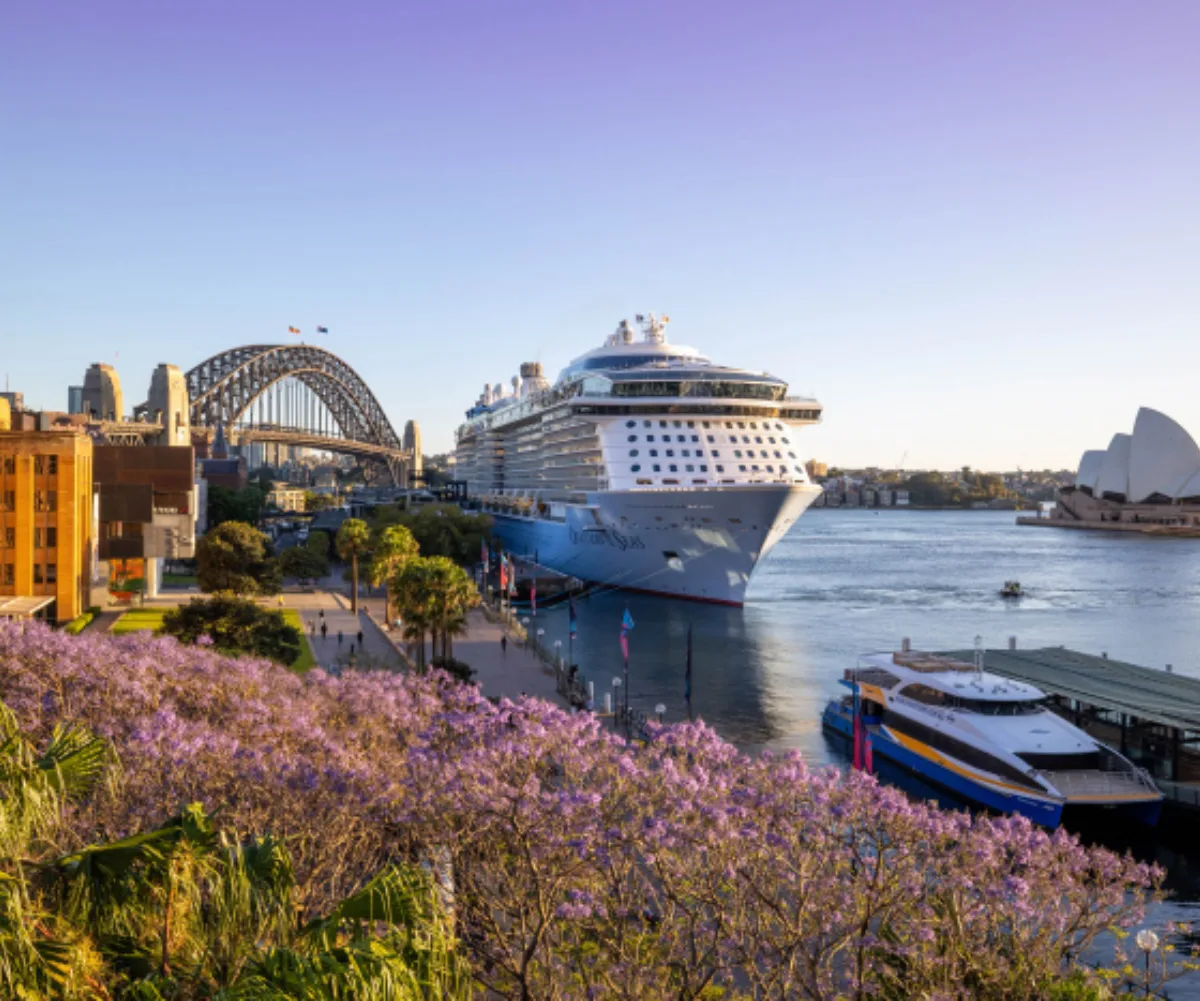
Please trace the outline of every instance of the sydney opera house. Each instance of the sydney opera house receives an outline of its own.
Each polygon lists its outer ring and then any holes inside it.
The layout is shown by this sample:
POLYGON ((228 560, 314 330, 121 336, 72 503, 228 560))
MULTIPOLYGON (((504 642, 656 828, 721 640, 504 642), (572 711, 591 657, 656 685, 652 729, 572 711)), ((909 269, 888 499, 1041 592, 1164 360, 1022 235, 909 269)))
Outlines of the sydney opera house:
POLYGON ((1073 487, 1064 488, 1049 518, 1041 521, 1066 526, 1167 534, 1200 534, 1200 448, 1184 428, 1161 412, 1143 407, 1137 414, 1132 434, 1116 433, 1105 450, 1087 450, 1081 458, 1073 487))

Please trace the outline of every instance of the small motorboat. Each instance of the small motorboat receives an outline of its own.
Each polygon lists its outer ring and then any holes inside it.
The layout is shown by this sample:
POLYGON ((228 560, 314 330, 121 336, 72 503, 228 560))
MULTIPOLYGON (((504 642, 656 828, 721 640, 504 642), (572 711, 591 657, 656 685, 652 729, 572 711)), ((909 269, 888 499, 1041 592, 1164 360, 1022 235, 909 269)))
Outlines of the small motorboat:
POLYGON ((1021 598, 1024 594, 1020 582, 1015 580, 1010 580, 1005 582, 1000 591, 1001 598, 1021 598))

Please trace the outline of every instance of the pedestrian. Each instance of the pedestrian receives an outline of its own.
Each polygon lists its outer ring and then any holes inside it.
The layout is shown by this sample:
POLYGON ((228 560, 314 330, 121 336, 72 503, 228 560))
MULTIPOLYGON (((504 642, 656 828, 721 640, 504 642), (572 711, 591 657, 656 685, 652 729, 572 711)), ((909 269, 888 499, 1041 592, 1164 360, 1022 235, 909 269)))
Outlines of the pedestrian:
POLYGON ((352 659, 355 653, 355 642, 351 641, 349 650, 349 654, 352 659))
POLYGON ((502 633, 501 642, 502 652, 502 656, 506 657, 507 643, 507 635, 502 633))
POLYGON ((310 620, 310 635, 315 637, 316 625, 316 620, 310 620))
POLYGON ((319 613, 319 617, 323 622, 324 618, 324 610, 320 608, 319 613))
POLYGON ((327 639, 327 627, 326 623, 322 622, 320 628, 323 640, 327 639))
POLYGON ((357 633, 357 640, 359 648, 361 649, 363 645, 364 635, 363 631, 360 629, 357 633))
POLYGON ((337 636, 337 641, 339 646, 341 646, 343 639, 343 631, 339 629, 337 636))

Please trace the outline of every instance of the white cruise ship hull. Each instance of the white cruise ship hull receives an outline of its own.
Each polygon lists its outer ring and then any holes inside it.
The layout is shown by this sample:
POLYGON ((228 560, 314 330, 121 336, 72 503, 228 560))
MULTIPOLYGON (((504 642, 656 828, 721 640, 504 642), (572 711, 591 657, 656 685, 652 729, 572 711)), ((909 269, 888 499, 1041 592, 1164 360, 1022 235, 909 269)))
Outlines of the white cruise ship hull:
POLYGON ((593 583, 688 599, 741 606, 754 568, 822 491, 808 483, 666 490, 604 491, 588 494, 587 504, 564 505, 561 517, 552 519, 493 513, 495 533, 507 551, 546 568, 593 583))

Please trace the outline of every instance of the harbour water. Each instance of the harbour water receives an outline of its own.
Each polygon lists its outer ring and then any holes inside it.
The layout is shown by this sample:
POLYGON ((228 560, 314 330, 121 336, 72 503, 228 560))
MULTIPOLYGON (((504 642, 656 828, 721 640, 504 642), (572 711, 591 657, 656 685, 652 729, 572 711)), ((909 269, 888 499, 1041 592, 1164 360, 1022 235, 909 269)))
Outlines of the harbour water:
MULTIPOLYGON (((986 648, 1004 646, 1013 635, 1021 647, 1060 645, 1200 677, 1200 540, 1174 540, 1020 528, 1011 512, 957 512, 818 510, 806 514, 759 568, 742 610, 602 590, 577 603, 576 663, 596 685, 598 704, 622 671, 620 620, 627 605, 637 625, 630 637, 630 702, 647 713, 663 703, 668 721, 687 717, 684 695, 686 632, 693 629, 693 711, 727 739, 748 751, 798 749, 811 765, 846 764, 846 748, 821 732, 820 714, 829 697, 843 693, 836 681, 861 652, 895 650, 905 636, 919 649, 970 648, 978 635, 986 648), (1028 595, 1016 602, 999 598, 998 590, 1007 579, 1019 579, 1028 595)), ((1105 833, 1099 840, 1165 866, 1176 902, 1155 912, 1160 919, 1197 920, 1200 895, 1200 850, 1193 832, 1161 830, 1150 835, 1105 833)), ((567 611, 560 607, 542 610, 530 626, 550 648, 559 639, 567 650, 567 611)), ((1200 997, 1200 989, 1190 983, 1171 987, 1171 997, 1200 997)), ((913 785, 911 793, 934 795, 913 785)))

